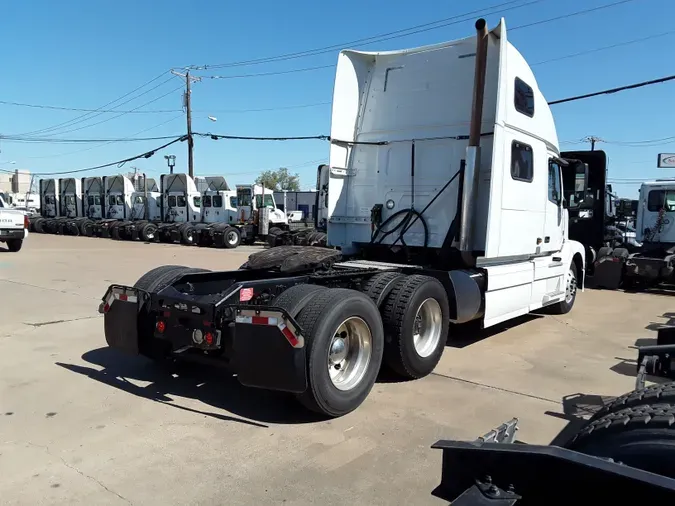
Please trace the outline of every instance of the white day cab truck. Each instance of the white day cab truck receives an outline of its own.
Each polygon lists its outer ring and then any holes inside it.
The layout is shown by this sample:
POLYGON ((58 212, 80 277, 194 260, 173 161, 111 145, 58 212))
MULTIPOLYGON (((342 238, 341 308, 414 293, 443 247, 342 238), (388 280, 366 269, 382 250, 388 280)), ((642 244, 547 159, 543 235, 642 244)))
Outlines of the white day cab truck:
POLYGON ((614 272, 621 282, 615 282, 614 287, 621 285, 626 289, 652 288, 662 284, 675 285, 675 179, 659 179, 642 183, 639 192, 635 233, 636 242, 642 244, 638 251, 631 253, 625 248, 604 248, 600 255, 603 260, 616 264, 614 272))
POLYGON ((22 211, 10 208, 4 200, 2 195, 0 195, 0 242, 5 243, 10 252, 17 252, 21 250, 24 240, 28 235, 29 222, 27 214, 22 211))
POLYGON ((157 360, 180 359, 232 366, 242 385, 295 393, 305 407, 329 417, 341 416, 357 408, 367 397, 382 365, 405 378, 421 378, 433 372, 456 325, 477 320, 486 328, 543 307, 560 314, 572 310, 585 264, 583 245, 568 239, 561 176, 567 161, 560 158, 553 116, 528 64, 508 41, 504 20, 489 33, 484 20, 476 22, 477 37, 410 50, 376 53, 341 51, 338 60, 332 110, 327 226, 328 245, 339 249, 303 246, 281 246, 254 253, 239 270, 226 272, 169 265, 150 270, 132 286, 110 285, 100 305, 108 346, 157 360))
POLYGON ((269 242, 277 235, 289 230, 289 222, 286 213, 277 208, 273 191, 255 183, 254 185, 237 185, 237 207, 239 216, 238 227, 241 235, 241 239, 244 244, 252 244, 258 239, 269 242))

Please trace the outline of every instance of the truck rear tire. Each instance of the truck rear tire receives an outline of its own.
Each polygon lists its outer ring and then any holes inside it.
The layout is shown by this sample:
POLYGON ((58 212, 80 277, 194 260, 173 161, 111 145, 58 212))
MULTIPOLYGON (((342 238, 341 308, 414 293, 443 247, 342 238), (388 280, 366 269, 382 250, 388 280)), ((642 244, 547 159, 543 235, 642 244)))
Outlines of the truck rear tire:
POLYGON ((581 430, 565 447, 584 454, 605 458, 610 458, 626 465, 664 476, 675 478, 675 406, 667 404, 648 404, 623 409, 589 422, 581 430))
POLYGON ((223 234, 224 244, 223 242, 225 248, 232 249, 238 247, 241 241, 241 235, 238 229, 234 227, 229 227, 224 230, 223 234))
POLYGON ((181 242, 186 245, 195 245, 195 239, 196 231, 195 227, 189 224, 183 224, 180 231, 181 235, 181 242))
POLYGON ((35 232, 40 233, 44 233, 43 225, 44 219, 45 218, 39 218, 34 221, 33 226, 35 232))
POLYGON ((361 405, 372 389, 381 365, 384 343, 383 327, 379 311, 365 294, 349 289, 327 289, 317 293, 299 314, 296 320, 304 332, 307 362, 308 389, 297 397, 306 408, 328 417, 337 417, 347 414, 361 405))
POLYGON ((81 234, 86 237, 92 237, 94 234, 94 229, 95 225, 93 221, 88 219, 83 221, 80 227, 81 229, 81 234))
POLYGON ((568 272, 568 278, 566 282, 566 286, 565 299, 557 303, 547 306, 549 313, 559 315, 569 313, 572 309, 575 302, 577 291, 577 271, 575 263, 573 261, 570 266, 570 270, 568 272))
POLYGON ((154 242, 157 240, 158 228, 155 224, 147 223, 142 228, 139 235, 144 242, 154 242))
POLYGON ((111 225, 109 229, 110 237, 115 240, 121 240, 120 228, 121 222, 116 222, 111 225))
POLYGON ((80 227, 79 229, 79 224, 75 223, 71 223, 67 225, 68 236, 69 235, 76 236, 80 236, 81 234, 80 227))
POLYGON ((630 253, 629 253, 628 249, 621 247, 614 249, 612 253, 612 256, 616 258, 621 258, 625 259, 629 257, 630 253))
POLYGON ((316 285, 301 284, 289 288, 283 292, 272 301, 271 305, 285 310, 289 313, 291 317, 295 318, 300 311, 310 302, 311 298, 315 297, 319 291, 327 290, 326 286, 316 285))
POLYGON ((6 242, 9 251, 12 252, 16 252, 20 251, 22 247, 23 241, 22 239, 11 239, 6 242))
POLYGON ((617 397, 603 406, 591 417, 591 421, 604 417, 608 414, 613 413, 626 408, 634 408, 638 406, 649 404, 671 404, 675 405, 675 382, 651 385, 639 390, 632 391, 626 394, 617 397))
POLYGON ((613 247, 603 246, 598 250, 597 259, 598 261, 602 258, 607 256, 611 256, 613 252, 613 247))
POLYGON ((175 265, 163 265, 155 268, 147 272, 137 280, 133 286, 136 288, 147 291, 151 291, 153 284, 160 278, 169 272, 187 268, 187 267, 175 265))
POLYGON ((442 284, 436 278, 420 275, 411 275, 399 280, 385 300, 382 312, 386 338, 383 362, 393 371, 404 378, 415 379, 426 376, 432 372, 440 360, 446 344, 449 326, 449 304, 447 294, 442 284))
POLYGON ((379 308, 388 295, 395 286, 397 281, 405 275, 398 272, 385 272, 374 275, 363 283, 361 287, 361 291, 371 298, 378 308, 379 308))

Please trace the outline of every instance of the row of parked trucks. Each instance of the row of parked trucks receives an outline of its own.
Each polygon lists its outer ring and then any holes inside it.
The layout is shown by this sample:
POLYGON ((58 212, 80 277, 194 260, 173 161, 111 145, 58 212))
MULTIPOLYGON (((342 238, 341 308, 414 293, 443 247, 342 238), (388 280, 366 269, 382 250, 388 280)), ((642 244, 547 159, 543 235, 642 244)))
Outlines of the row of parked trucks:
POLYGON ((159 186, 154 179, 142 177, 142 188, 135 187, 130 178, 122 175, 78 178, 44 179, 40 181, 41 214, 31 219, 31 227, 37 232, 106 237, 120 239, 169 242, 231 248, 237 247, 240 243, 251 244, 258 239, 266 240, 270 236, 288 231, 291 227, 287 215, 276 207, 273 191, 258 185, 237 185, 235 190, 231 190, 223 177, 203 177, 205 189, 198 190, 194 180, 186 174, 166 174, 160 176, 159 186))

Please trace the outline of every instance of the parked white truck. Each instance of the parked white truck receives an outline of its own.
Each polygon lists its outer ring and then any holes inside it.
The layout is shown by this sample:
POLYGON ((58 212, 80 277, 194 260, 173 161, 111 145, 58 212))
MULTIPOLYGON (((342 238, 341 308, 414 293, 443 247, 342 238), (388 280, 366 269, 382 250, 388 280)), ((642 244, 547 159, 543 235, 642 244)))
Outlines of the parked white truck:
POLYGON ((5 243, 10 252, 17 252, 22 248, 23 242, 28 236, 29 223, 27 214, 25 212, 11 208, 4 200, 0 194, 0 242, 5 243))
POLYGON ((285 245, 254 253, 240 270, 224 272, 164 265, 145 273, 134 286, 110 285, 101 302, 106 340, 110 346, 158 360, 174 358, 231 366, 242 385, 291 392, 308 408, 329 417, 340 416, 358 407, 370 393, 382 365, 404 378, 420 378, 433 372, 457 324, 478 320, 485 328, 546 306, 554 314, 571 311, 584 270, 584 246, 568 239, 561 173, 569 163, 561 158, 553 116, 524 57, 508 42, 505 21, 489 32, 484 20, 476 22, 477 36, 427 47, 379 53, 342 51, 338 58, 332 109, 327 222, 328 244, 340 249, 285 245))

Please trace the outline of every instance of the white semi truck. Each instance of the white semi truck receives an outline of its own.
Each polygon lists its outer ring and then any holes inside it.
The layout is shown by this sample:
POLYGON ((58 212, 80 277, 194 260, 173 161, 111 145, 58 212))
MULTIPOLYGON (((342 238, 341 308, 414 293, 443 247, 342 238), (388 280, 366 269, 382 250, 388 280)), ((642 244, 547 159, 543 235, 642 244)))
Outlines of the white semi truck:
POLYGON ((217 176, 215 177, 205 177, 206 188, 202 193, 201 221, 196 226, 200 245, 233 248, 238 246, 241 241, 241 234, 237 226, 239 222, 237 195, 236 191, 231 190, 224 177, 217 176))
POLYGON ((226 272, 165 265, 149 271, 132 286, 110 285, 101 302, 106 340, 110 346, 157 360, 182 359, 231 366, 242 385, 291 392, 308 408, 331 418, 355 410, 369 395, 382 365, 405 378, 419 378, 432 373, 457 325, 478 320, 485 328, 544 307, 557 314, 571 311, 584 274, 584 246, 569 239, 561 175, 569 163, 561 158, 553 115, 526 60, 508 41, 505 21, 488 32, 484 19, 477 21, 477 36, 427 47, 379 53, 342 51, 338 58, 333 98, 327 197, 327 244, 340 249, 285 245, 255 253, 239 270, 226 272))
POLYGON ((658 179, 653 181, 648 181, 641 184, 637 206, 637 214, 635 232, 636 243, 642 243, 639 251, 632 253, 622 247, 607 251, 602 254, 624 262, 622 285, 626 288, 651 287, 663 283, 671 284, 675 283, 675 179, 658 179))

